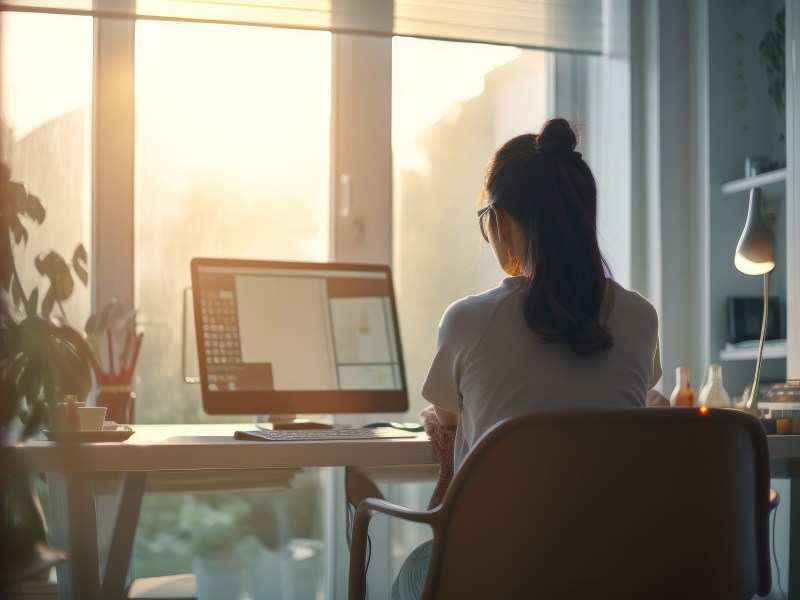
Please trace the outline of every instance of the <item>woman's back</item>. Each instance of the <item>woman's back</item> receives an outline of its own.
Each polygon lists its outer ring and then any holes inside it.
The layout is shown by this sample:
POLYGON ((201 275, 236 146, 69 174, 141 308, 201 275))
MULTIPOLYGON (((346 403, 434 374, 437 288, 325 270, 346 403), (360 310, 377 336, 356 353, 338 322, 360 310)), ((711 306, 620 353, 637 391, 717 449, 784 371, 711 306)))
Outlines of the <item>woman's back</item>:
POLYGON ((475 442, 488 428, 505 418, 533 410, 609 406, 644 406, 646 393, 661 376, 658 352, 658 318, 655 310, 646 299, 611 282, 599 314, 614 337, 614 345, 606 350, 586 355, 577 354, 566 341, 545 342, 526 325, 523 309, 525 277, 512 277, 504 280, 500 286, 482 294, 465 298, 453 304, 444 315, 440 329, 439 348, 423 388, 423 395, 438 407, 460 414, 455 447, 456 470, 475 442), (611 297, 611 311, 606 310, 611 297))
MULTIPOLYGON (((597 239, 597 187, 591 170, 576 149, 578 140, 568 121, 557 118, 546 122, 537 134, 526 133, 512 138, 497 150, 488 165, 477 216, 480 231, 502 269, 509 275, 496 289, 457 301, 447 309, 440 325, 436 354, 422 391, 443 427, 457 427, 454 457, 456 471, 481 434, 499 421, 526 412, 555 408, 645 406, 647 394, 661 376, 657 313, 646 299, 612 282, 597 239)), ((405 562, 393 588, 393 598, 419 598, 430 554, 430 542, 419 546, 405 562)))

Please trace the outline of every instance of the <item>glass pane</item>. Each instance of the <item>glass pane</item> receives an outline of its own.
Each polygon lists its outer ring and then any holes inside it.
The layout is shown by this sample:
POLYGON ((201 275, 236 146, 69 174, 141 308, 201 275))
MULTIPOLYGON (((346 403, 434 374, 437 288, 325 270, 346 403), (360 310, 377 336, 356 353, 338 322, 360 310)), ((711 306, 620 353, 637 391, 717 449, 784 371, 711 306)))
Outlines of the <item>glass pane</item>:
POLYGON ((279 30, 257 27, 178 23, 138 22, 136 33, 136 130, 137 164, 136 195, 137 226, 135 251, 137 302, 146 334, 133 387, 137 394, 137 420, 141 422, 191 422, 209 419, 202 412, 199 388, 182 382, 182 290, 190 285, 190 258, 200 256, 306 260, 328 260, 328 251, 331 73, 331 35, 325 32, 279 30))
POLYGON ((50 288, 50 282, 37 271, 33 260, 42 253, 52 250, 64 260, 75 285, 68 300, 53 305, 53 313, 65 315, 76 328, 82 329, 88 317, 90 305, 90 292, 71 265, 74 252, 80 243, 91 253, 91 120, 93 52, 93 26, 91 18, 83 17, 2 12, 0 16, 0 133, 2 160, 10 166, 11 180, 26 185, 30 194, 39 197, 46 212, 41 225, 24 216, 21 220, 29 236, 28 241, 13 247, 13 257, 24 293, 27 297, 37 287, 40 311, 50 288))
POLYGON ((414 417, 424 404, 419 392, 434 352, 439 319, 447 306, 458 298, 494 287, 504 276, 487 245, 482 246, 475 212, 486 166, 495 149, 515 135, 536 130, 545 118, 547 95, 547 53, 508 47, 436 41, 397 37, 393 44, 393 128, 392 135, 394 174, 394 267, 412 413, 414 417))
POLYGON ((326 583, 324 578, 325 560, 324 489, 331 485, 329 469, 310 469, 296 473, 292 471, 263 472, 258 491, 238 491, 234 493, 183 495, 154 493, 145 496, 136 535, 135 566, 137 578, 166 576, 178 573, 195 573, 198 597, 261 600, 304 600, 324 597, 326 583), (269 476, 276 480, 273 487, 266 481, 269 476), (279 480, 281 473, 286 473, 286 483, 279 480))
MULTIPOLYGON (((425 403, 419 391, 434 353, 439 320, 449 303, 467 295, 479 293, 498 284, 504 276, 487 244, 483 245, 476 217, 476 208, 487 163, 495 149, 515 135, 536 130, 546 117, 547 85, 547 53, 507 47, 401 38, 393 39, 393 207, 394 269, 411 407, 409 420, 414 420, 425 403)), ((431 536, 429 528, 393 523, 388 586, 408 553, 431 536)), ((391 499, 403 505, 426 508, 434 486, 430 484, 391 486, 391 499)))

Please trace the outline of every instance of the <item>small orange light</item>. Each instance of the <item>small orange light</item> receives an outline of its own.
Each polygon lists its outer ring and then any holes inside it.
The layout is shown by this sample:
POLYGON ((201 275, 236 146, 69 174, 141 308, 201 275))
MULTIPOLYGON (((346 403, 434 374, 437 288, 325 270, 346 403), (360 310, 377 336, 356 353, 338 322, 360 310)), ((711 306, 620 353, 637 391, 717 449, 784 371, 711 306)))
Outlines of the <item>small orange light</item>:
POLYGON ((701 415, 705 415, 708 414, 709 410, 708 406, 704 405, 701 405, 699 408, 699 412, 701 415))

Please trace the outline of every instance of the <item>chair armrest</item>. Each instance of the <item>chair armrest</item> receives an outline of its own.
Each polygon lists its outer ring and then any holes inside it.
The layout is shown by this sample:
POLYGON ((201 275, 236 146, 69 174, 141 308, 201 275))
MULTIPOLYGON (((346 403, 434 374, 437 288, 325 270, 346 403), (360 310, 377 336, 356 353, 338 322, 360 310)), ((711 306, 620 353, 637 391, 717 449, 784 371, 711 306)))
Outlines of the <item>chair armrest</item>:
POLYGON ((376 513, 380 513, 414 522, 430 524, 435 520, 435 516, 440 512, 438 509, 418 511, 380 499, 374 498, 367 498, 360 503, 356 512, 355 523, 361 518, 367 521, 376 513), (368 512, 369 516, 358 516, 367 514, 368 512))
POLYGON ((440 509, 438 508, 428 511, 415 511, 405 507, 375 498, 367 498, 360 502, 353 521, 350 550, 349 581, 349 600, 363 600, 365 591, 366 567, 366 554, 369 522, 374 515, 379 513, 413 522, 422 523, 432 525, 437 519, 440 509))
POLYGON ((362 472, 356 467, 347 466, 345 470, 345 488, 348 501, 357 508, 361 501, 368 498, 378 498, 383 499, 384 497, 373 480, 362 472))

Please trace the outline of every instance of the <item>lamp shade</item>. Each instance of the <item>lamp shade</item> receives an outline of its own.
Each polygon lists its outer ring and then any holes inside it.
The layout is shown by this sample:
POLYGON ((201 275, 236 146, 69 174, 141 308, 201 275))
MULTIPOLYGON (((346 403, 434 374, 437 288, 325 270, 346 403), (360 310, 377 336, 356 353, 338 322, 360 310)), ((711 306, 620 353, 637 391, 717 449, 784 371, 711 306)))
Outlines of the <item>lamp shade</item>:
POLYGON ((775 266, 774 251, 774 238, 772 233, 765 225, 761 214, 762 190, 758 186, 751 190, 746 224, 737 245, 734 261, 736 268, 744 274, 753 275, 765 274, 773 270, 775 266))

